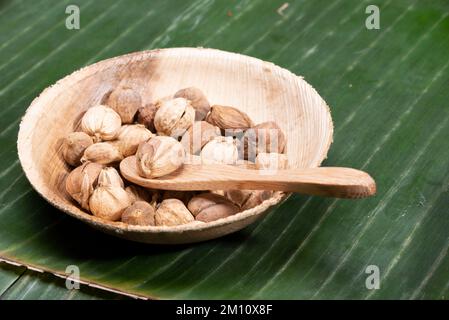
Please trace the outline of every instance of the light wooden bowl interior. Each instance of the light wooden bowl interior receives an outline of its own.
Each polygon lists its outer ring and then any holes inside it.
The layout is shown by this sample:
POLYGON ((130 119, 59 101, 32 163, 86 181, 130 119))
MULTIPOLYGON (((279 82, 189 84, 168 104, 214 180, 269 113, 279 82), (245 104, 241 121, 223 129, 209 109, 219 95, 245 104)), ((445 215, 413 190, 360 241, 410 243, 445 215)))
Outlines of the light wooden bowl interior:
POLYGON ((211 103, 234 106, 248 113, 255 123, 272 120, 277 122, 286 134, 289 163, 290 167, 318 167, 326 156, 332 140, 333 128, 329 108, 316 91, 300 77, 271 63, 247 56, 212 49, 194 48, 173 48, 133 53, 102 61, 75 72, 45 90, 31 104, 21 122, 18 143, 19 158, 27 177, 35 189, 48 201, 61 210, 104 232, 139 242, 172 244, 197 242, 222 236, 243 228, 268 213, 272 207, 284 200, 287 195, 279 192, 258 206, 227 218, 208 223, 182 225, 174 227, 151 227, 131 226, 118 222, 107 222, 82 211, 71 199, 65 190, 65 178, 70 169, 62 158, 60 150, 63 137, 79 128, 80 117, 86 109, 100 102, 105 93, 121 84, 127 84, 139 89, 145 103, 170 95, 183 87, 196 86, 203 91, 211 103))

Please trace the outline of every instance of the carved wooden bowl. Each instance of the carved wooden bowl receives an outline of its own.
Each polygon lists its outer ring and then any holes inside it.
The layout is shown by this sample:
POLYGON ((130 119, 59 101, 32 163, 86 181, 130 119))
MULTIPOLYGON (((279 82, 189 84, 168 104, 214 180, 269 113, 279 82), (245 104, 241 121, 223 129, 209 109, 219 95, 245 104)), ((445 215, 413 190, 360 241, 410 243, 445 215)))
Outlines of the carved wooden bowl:
POLYGON ((168 244, 196 242, 216 238, 240 230, 265 215, 275 206, 285 200, 288 194, 278 192, 258 206, 229 217, 208 223, 179 225, 173 227, 157 226, 133 226, 118 222, 108 222, 81 210, 65 191, 65 179, 70 169, 65 163, 61 154, 62 139, 69 133, 78 129, 81 114, 88 108, 100 102, 105 93, 121 84, 131 84, 140 91, 144 103, 172 94, 181 88, 192 86, 200 88, 212 104, 217 104, 234 106, 247 113, 255 122, 276 121, 287 136, 287 151, 290 167, 318 167, 326 156, 332 140, 333 126, 328 106, 316 91, 300 77, 271 63, 247 56, 213 49, 193 48, 172 48, 167 49, 138 52, 102 61, 75 72, 45 90, 31 104, 21 122, 18 143, 19 158, 26 175, 34 188, 49 202, 62 211, 100 230, 113 235, 140 242, 168 244))

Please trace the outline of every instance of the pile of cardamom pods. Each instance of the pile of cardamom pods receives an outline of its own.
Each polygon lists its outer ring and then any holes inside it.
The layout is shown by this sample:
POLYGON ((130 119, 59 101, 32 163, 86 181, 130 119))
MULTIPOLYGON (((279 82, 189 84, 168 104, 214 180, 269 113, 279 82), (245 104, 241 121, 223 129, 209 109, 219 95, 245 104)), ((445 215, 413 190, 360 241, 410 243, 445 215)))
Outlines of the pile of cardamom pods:
POLYGON ((120 161, 129 156, 135 155, 139 175, 146 178, 157 178, 183 168, 183 164, 193 159, 206 163, 233 165, 242 165, 256 169, 285 169, 288 164, 285 152, 286 136, 275 122, 266 122, 255 125, 248 115, 234 107, 217 105, 211 105, 201 90, 191 87, 180 90, 173 95, 144 105, 138 91, 129 86, 120 86, 107 93, 99 105, 91 106, 82 116, 79 131, 71 133, 65 138, 62 147, 62 156, 72 171, 66 176, 66 191, 82 208, 95 216, 108 221, 120 221, 126 224, 148 226, 171 226, 189 223, 204 223, 227 217, 256 206, 272 196, 273 191, 236 190, 200 192, 167 191, 146 189, 123 180, 117 169, 120 161))

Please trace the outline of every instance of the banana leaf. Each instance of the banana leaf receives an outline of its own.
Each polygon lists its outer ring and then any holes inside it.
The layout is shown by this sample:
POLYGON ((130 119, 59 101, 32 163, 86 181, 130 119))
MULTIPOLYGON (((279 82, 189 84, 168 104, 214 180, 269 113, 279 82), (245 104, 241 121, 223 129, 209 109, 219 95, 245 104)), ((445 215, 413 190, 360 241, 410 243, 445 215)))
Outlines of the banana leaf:
POLYGON ((48 273, 41 273, 32 271, 22 267, 18 268, 13 266, 0 264, 0 299, 8 299, 37 300, 57 300, 61 299, 70 300, 94 300, 101 299, 116 300, 129 299, 128 297, 82 285, 75 288, 67 289, 65 284, 65 280, 55 277, 48 273))
MULTIPOLYGON (((306 0, 284 1, 244 0, 146 1, 142 0, 28 1, 11 0, 0 3, 0 258, 63 276, 68 265, 78 265, 82 281, 138 296, 167 299, 179 298, 368 299, 446 299, 449 293, 449 165, 449 17, 449 1, 387 0, 306 0), (377 197, 356 201, 294 195, 263 220, 235 234, 199 244, 182 246, 152 246, 129 242, 104 235, 68 217, 51 206, 33 190, 22 172, 17 156, 16 143, 19 122, 29 104, 43 89, 76 69, 100 60, 133 51, 176 46, 202 46, 243 53, 273 62, 302 76, 315 87, 330 105, 335 127, 334 141, 325 164, 352 167, 368 171, 378 181, 377 197), (80 7, 80 29, 67 30, 65 9, 70 3, 80 7), (369 4, 379 7, 380 29, 368 29, 365 22, 370 15, 369 4), (370 270, 378 270, 378 284, 370 287, 373 274, 370 270)), ((66 297, 64 285, 48 283, 48 295, 66 297)), ((0 287, 9 286, 15 275, 11 276, 0 287)), ((15 297, 14 290, 4 293, 6 297, 15 297)), ((24 289, 31 280, 22 278, 24 289)))

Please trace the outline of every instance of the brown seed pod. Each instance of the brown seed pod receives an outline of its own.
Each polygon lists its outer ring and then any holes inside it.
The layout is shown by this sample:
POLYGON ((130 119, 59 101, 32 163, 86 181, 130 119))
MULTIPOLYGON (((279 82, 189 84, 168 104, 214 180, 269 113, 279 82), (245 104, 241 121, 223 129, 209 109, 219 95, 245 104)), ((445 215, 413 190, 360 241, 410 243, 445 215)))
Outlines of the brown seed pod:
POLYGON ((108 184, 109 185, 105 185, 99 184, 95 189, 92 194, 89 200, 89 206, 91 211, 93 215, 109 221, 115 221, 120 220, 123 212, 131 203, 127 193, 123 188, 108 184))
POLYGON ((98 178, 98 183, 99 185, 108 186, 106 185, 124 188, 124 183, 120 175, 116 169, 112 167, 106 167, 101 170, 101 171, 98 178))
POLYGON ((206 143, 207 143, 216 137, 221 136, 221 133, 219 128, 205 121, 197 121, 189 128, 183 136, 181 140, 181 144, 182 144, 187 153, 194 154, 198 154, 206 143))
POLYGON ((184 224, 194 221, 194 218, 190 212, 183 203, 183 202, 177 199, 167 199, 163 200, 156 211, 155 217, 155 221, 156 225, 161 226, 173 226, 177 225, 184 224))
POLYGON ((86 148, 93 144, 93 139, 87 134, 83 132, 73 132, 68 135, 64 140, 62 148, 63 152, 63 156, 65 160, 69 165, 73 166, 77 166, 81 164, 81 158, 83 155, 86 148))
POLYGON ((195 194, 195 192, 183 191, 169 190, 167 190, 163 192, 162 196, 162 200, 171 199, 176 199, 180 200, 186 205, 187 205, 189 201, 195 194))
POLYGON ((120 129, 122 122, 119 114, 112 109, 106 106, 102 105, 98 105, 91 107, 86 111, 81 120, 81 127, 82 131, 86 133, 92 137, 94 142, 109 140, 113 140, 117 135, 120 129))
POLYGON ((124 86, 115 89, 112 91, 107 100, 107 105, 117 112, 120 116, 122 123, 126 124, 133 123, 135 114, 140 107, 142 107, 142 102, 140 94, 136 91, 129 87, 124 86))
POLYGON ((239 110, 233 107, 228 106, 212 105, 210 112, 206 118, 206 121, 224 130, 229 129, 235 130, 236 129, 245 130, 253 126, 253 123, 250 118, 246 113, 239 110))
POLYGON ((132 225, 149 226, 147 225, 155 226, 155 211, 152 205, 147 202, 143 201, 136 201, 123 212, 121 219, 122 222, 132 225))
POLYGON ((133 125, 123 125, 119 131, 117 139, 112 142, 119 150, 123 157, 127 157, 135 154, 140 143, 144 142, 150 139, 154 135, 146 127, 140 124, 135 124, 133 125))
POLYGON ((180 90, 175 93, 174 98, 184 98, 190 101, 192 106, 195 110, 195 121, 199 121, 204 120, 206 116, 210 109, 210 105, 206 97, 203 92, 199 89, 195 87, 185 88, 180 90))
POLYGON ((244 154, 246 159, 254 160, 258 153, 281 153, 285 150, 286 140, 285 135, 278 125, 274 122, 265 122, 257 125, 251 128, 245 132, 244 139, 244 154))
POLYGON ((230 165, 238 163, 239 154, 238 147, 236 141, 231 137, 224 137, 220 136, 216 137, 207 143, 203 148, 201 152, 201 159, 203 163, 208 164, 225 164, 230 165))
POLYGON ((89 210, 89 199, 94 189, 97 185, 99 175, 103 168, 103 165, 96 163, 90 162, 86 162, 69 173, 66 179, 66 183, 65 184, 67 193, 76 201, 80 204, 83 209, 89 210))
POLYGON ((123 156, 116 145, 111 142, 100 142, 91 145, 86 149, 82 158, 81 157, 81 162, 89 161, 98 163, 103 164, 109 164, 123 160, 123 156))
POLYGON ((263 190, 226 190, 225 193, 226 198, 235 204, 239 206, 242 210, 246 210, 254 207, 260 204, 264 201, 268 199, 273 195, 273 191, 263 190))
POLYGON ((150 103, 145 106, 141 108, 138 109, 136 118, 138 123, 143 125, 152 132, 155 132, 154 121, 155 116, 160 104, 159 104, 150 103))
POLYGON ((155 115, 154 122, 155 129, 159 135, 177 137, 182 136, 189 127, 194 124, 195 115, 195 111, 189 100, 182 98, 177 98, 169 100, 163 100, 159 102, 160 106, 155 115))
POLYGON ((148 178, 154 178, 163 176, 175 171, 183 165, 185 156, 185 152, 180 142, 179 142, 173 138, 165 136, 155 136, 148 141, 140 144, 136 154, 136 162, 139 173, 140 176, 148 178))
POLYGON ((204 193, 196 196, 191 199, 188 204, 188 208, 198 221, 208 222, 216 220, 230 216, 235 214, 239 212, 239 208, 234 204, 230 201, 224 197, 218 194, 208 192, 210 193, 204 193))

